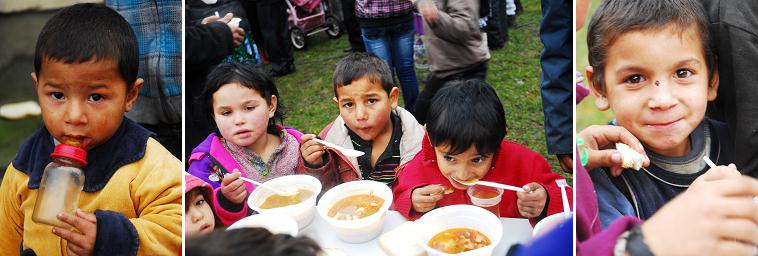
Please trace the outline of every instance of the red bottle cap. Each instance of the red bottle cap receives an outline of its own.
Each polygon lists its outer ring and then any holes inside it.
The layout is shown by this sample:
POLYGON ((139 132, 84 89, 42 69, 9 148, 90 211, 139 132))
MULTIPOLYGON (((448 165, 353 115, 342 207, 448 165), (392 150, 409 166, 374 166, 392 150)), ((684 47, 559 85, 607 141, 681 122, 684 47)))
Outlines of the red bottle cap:
POLYGON ((65 157, 79 162, 84 165, 87 165, 86 158, 86 154, 87 154, 85 150, 79 147, 63 144, 58 144, 55 148, 53 153, 51 153, 51 157, 55 158, 60 157, 65 157))

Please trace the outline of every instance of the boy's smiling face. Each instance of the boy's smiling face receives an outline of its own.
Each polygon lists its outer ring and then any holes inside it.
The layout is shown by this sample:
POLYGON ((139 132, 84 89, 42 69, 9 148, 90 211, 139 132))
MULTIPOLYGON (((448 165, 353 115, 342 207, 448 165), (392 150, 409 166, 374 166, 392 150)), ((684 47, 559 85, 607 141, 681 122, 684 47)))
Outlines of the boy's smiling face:
MULTIPOLYGON (((693 27, 681 30, 671 25, 659 29, 647 29, 631 31, 621 34, 609 48, 605 69, 605 96, 593 88, 596 98, 596 105, 600 110, 612 109, 618 124, 626 128, 648 148, 657 153, 668 156, 684 156, 690 151, 688 136, 703 119, 708 101, 715 99, 719 79, 714 71, 714 80, 709 86, 708 71, 699 35, 693 27)), ((592 68, 588 68, 588 76, 592 75, 592 68)))
POLYGON ((89 150, 106 142, 117 130, 122 120, 124 113, 130 110, 142 85, 142 80, 138 79, 128 92, 126 83, 119 72, 117 63, 113 60, 91 60, 80 63, 66 63, 44 58, 40 74, 32 73, 32 77, 40 104, 45 125, 54 138, 61 142, 73 140, 80 142, 83 149, 89 150))
POLYGON ((380 136, 391 134, 391 130, 392 124, 390 120, 390 115, 392 110, 397 107, 397 103, 399 92, 399 88, 393 87, 389 94, 384 89, 382 85, 365 77, 362 77, 345 86, 338 86, 336 90, 337 97, 334 100, 338 106, 340 115, 344 120, 349 128, 365 141, 372 141, 380 136))

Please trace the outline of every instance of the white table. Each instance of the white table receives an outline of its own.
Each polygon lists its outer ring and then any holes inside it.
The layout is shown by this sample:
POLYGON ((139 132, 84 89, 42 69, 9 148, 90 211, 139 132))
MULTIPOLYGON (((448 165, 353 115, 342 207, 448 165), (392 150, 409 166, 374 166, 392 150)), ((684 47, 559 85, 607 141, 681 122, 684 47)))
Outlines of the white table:
MULTIPOLYGON (((378 241, 378 237, 370 241, 364 243, 356 244, 347 243, 339 239, 332 228, 319 214, 315 214, 313 221, 307 226, 299 232, 299 235, 305 235, 316 241, 322 248, 338 248, 352 256, 369 255, 385 255, 378 241)), ((516 243, 524 243, 532 238, 532 228, 527 219, 513 218, 500 218, 504 233, 500 242, 496 247, 494 251, 494 255, 504 255, 511 246, 516 243)), ((382 233, 392 230, 395 227, 407 221, 399 212, 390 210, 385 217, 382 233)))

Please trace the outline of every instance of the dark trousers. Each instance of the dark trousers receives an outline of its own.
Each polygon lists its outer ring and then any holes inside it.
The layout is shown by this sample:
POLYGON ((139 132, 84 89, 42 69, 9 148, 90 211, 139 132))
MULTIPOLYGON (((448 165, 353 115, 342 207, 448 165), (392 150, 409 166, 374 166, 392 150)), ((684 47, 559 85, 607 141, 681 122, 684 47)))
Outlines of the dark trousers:
POLYGON ((487 70, 487 62, 484 62, 471 69, 458 73, 444 77, 441 77, 433 73, 428 76, 424 90, 419 95, 416 102, 414 115, 420 124, 426 124, 427 120, 427 114, 433 98, 439 90, 443 88, 449 84, 449 82, 460 80, 477 79, 486 80, 487 70))
POLYGON ((263 36, 266 56, 272 65, 272 70, 278 72, 287 69, 294 69, 293 47, 288 39, 287 7, 285 1, 256 1, 259 22, 263 36))
POLYGON ((351 47, 356 51, 365 52, 365 46, 362 37, 360 28, 356 18, 355 11, 355 0, 342 0, 341 2, 342 6, 343 22, 348 38, 351 47))

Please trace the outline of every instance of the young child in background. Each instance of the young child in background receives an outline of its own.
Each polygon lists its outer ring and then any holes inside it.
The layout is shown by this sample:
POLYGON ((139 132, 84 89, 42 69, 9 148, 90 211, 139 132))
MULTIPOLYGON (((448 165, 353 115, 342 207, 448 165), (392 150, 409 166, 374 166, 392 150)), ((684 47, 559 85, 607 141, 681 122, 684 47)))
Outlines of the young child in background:
POLYGON ((31 74, 41 108, 44 125, 23 143, 12 163, 6 171, 0 187, 0 251, 6 253, 19 252, 23 255, 171 255, 181 251, 182 218, 181 213, 181 162, 150 136, 150 132, 124 117, 124 113, 131 110, 143 82, 137 78, 139 58, 137 40, 129 24, 116 12, 100 4, 78 4, 61 10, 46 23, 38 37, 35 53, 34 70, 31 74), (34 222, 32 217, 44 169, 56 144, 68 141, 78 141, 87 154, 83 191, 79 192, 79 205, 75 215, 60 212, 56 218, 76 228, 65 229, 34 222))
POLYGON ((727 165, 734 160, 733 143, 727 124, 704 118, 707 102, 715 99, 718 86, 718 75, 708 29, 709 23, 700 3, 694 0, 645 0, 629 1, 611 0, 602 2, 590 22, 588 34, 589 61, 591 66, 587 68, 587 75, 597 108, 601 110, 611 109, 616 117, 612 124, 624 128, 640 141, 642 145, 628 145, 634 148, 645 149, 651 165, 639 171, 613 171, 608 167, 589 171, 597 194, 601 221, 604 228, 623 215, 636 216, 644 220, 649 218, 668 201, 687 189, 694 180, 709 169, 702 157, 707 156, 718 165, 727 165))
MULTIPOLYGON (((430 105, 428 122, 426 126, 427 134, 424 139, 422 151, 398 172, 398 181, 394 188, 394 208, 408 218, 412 220, 437 207, 458 204, 465 204, 471 202, 466 192, 467 186, 457 181, 483 180, 524 187, 525 192, 504 191, 499 208, 501 217, 529 217, 532 224, 549 215, 563 211, 561 192, 555 181, 563 177, 552 172, 546 160, 536 152, 514 142, 503 140, 506 133, 506 122, 504 109, 494 89, 481 79, 454 82, 449 86, 441 90, 430 105), (446 188, 453 188, 452 193, 445 193, 446 188)), ((570 186, 567 190, 569 202, 573 201, 570 186)))
POLYGON ((206 116, 217 129, 191 152, 188 172, 210 184, 214 189, 220 187, 223 194, 231 203, 240 205, 254 188, 252 184, 244 182, 238 177, 246 177, 260 182, 264 182, 273 178, 294 174, 300 157, 299 144, 301 133, 293 129, 283 127, 282 122, 285 112, 277 88, 271 78, 251 65, 231 62, 220 64, 209 74, 204 91, 199 99, 206 116), (219 175, 229 173, 223 177, 219 175))
POLYGON ((202 180, 186 172, 184 175, 185 184, 184 213, 185 235, 188 237, 212 232, 215 227, 228 226, 240 219, 245 217, 247 212, 243 205, 228 204, 228 200, 224 197, 219 188, 214 189, 208 184, 202 180))
POLYGON ((365 154, 356 158, 348 157, 333 149, 326 147, 311 139, 317 136, 310 134, 303 135, 300 149, 302 156, 298 166, 298 172, 313 175, 319 178, 323 185, 323 191, 343 182, 366 179, 382 182, 391 187, 395 181, 397 167, 411 160, 420 149, 423 136, 423 128, 415 119, 411 113, 397 106, 399 89, 392 85, 392 76, 387 63, 372 54, 364 53, 353 53, 342 59, 337 65, 333 78, 335 95, 333 99, 339 110, 340 115, 320 132, 319 138, 345 148, 361 151, 365 154))

